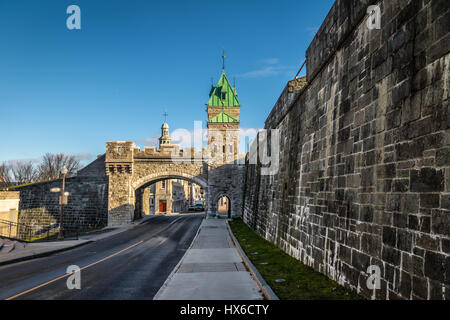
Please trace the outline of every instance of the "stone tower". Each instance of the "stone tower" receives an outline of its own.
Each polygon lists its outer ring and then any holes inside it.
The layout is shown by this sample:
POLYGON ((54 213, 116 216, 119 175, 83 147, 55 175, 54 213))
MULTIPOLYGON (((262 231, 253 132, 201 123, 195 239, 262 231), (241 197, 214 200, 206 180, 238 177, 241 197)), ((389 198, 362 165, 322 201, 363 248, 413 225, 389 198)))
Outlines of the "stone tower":
POLYGON ((160 147, 162 146, 160 145, 170 144, 171 140, 171 139, 169 136, 169 125, 165 122, 164 122, 161 128, 161 136, 159 139, 160 147))
POLYGON ((239 143, 238 139, 239 127, 240 104, 237 98, 237 93, 235 87, 231 86, 227 78, 224 67, 223 66, 221 76, 216 86, 212 86, 209 96, 209 100, 207 104, 207 109, 208 119, 207 123, 208 133, 208 144, 209 152, 212 158, 212 163, 223 164, 236 161, 239 153, 238 147, 239 143))

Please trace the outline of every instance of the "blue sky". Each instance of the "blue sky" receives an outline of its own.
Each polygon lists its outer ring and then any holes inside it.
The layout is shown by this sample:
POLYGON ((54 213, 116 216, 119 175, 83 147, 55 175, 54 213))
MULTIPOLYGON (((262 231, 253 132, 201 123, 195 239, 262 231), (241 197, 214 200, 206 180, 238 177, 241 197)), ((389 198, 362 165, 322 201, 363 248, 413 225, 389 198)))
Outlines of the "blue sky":
POLYGON ((211 85, 211 77, 216 82, 220 75, 222 62, 221 55, 224 47, 226 56, 226 73, 231 82, 235 78, 241 106, 241 128, 261 128, 287 81, 293 78, 304 59, 306 50, 334 1, 264 0, 193 1, 103 0, 1 0, 0 6, 0 161, 40 158, 46 152, 60 152, 76 154, 86 163, 105 151, 105 142, 115 140, 132 140, 139 146, 153 145, 160 131, 164 109, 169 113, 168 122, 172 131, 177 128, 194 129, 194 120, 206 121, 205 107, 211 85), (67 6, 75 4, 81 8, 81 30, 68 30, 66 26, 67 6))

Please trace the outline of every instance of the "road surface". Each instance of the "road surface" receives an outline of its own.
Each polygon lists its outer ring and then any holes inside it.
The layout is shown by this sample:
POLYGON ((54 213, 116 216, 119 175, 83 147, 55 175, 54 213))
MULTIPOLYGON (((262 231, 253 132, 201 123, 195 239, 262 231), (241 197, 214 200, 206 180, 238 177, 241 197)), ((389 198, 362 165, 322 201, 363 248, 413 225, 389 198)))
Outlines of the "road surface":
POLYGON ((31 260, 0 267, 0 299, 152 299, 173 269, 183 256, 193 239, 204 216, 203 214, 188 214, 177 216, 156 216, 126 231, 81 247, 47 257, 31 260), (66 271, 69 265, 75 265, 81 268, 81 289, 68 290, 67 283, 68 277, 66 271))

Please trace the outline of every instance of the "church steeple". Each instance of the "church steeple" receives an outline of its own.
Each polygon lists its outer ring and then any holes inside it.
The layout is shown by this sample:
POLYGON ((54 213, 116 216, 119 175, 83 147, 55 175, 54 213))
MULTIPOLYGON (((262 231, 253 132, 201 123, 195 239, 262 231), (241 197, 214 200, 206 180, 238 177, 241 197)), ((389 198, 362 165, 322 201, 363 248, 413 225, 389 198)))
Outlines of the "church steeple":
POLYGON ((211 88, 210 96, 209 100, 207 104, 208 107, 240 107, 240 104, 237 98, 237 93, 234 87, 232 87, 227 77, 224 68, 222 74, 216 86, 211 88))
POLYGON ((166 121, 167 116, 167 112, 166 112, 162 115, 164 115, 165 119, 164 123, 162 124, 161 131, 161 136, 159 139, 160 147, 164 144, 170 144, 171 140, 170 136, 169 135, 169 126, 166 121))
POLYGON ((225 68, 225 55, 223 52, 222 59, 222 73, 216 87, 212 86, 209 96, 209 100, 207 104, 207 109, 208 119, 207 123, 208 131, 208 145, 213 157, 217 155, 223 160, 223 163, 228 163, 231 161, 236 160, 239 152, 238 147, 240 104, 237 97, 236 89, 230 83, 226 75, 225 68))

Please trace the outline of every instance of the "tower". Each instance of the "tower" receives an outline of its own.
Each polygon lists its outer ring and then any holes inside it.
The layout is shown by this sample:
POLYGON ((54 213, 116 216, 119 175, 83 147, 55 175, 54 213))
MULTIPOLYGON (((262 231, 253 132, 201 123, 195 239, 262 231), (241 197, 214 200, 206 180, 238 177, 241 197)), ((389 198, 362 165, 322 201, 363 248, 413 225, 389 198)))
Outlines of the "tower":
MULTIPOLYGON (((238 145, 240 104, 237 98, 237 93, 235 87, 231 86, 227 78, 225 71, 224 62, 221 76, 216 86, 212 85, 209 96, 209 100, 207 104, 207 110, 208 118, 207 122, 208 134, 208 146, 213 162, 225 164, 237 160, 239 150, 238 145)), ((221 58, 225 59, 224 54, 221 58)))
POLYGON ((165 122, 164 122, 161 128, 161 136, 159 139, 160 146, 166 144, 170 144, 171 140, 170 136, 169 135, 169 125, 165 122))

